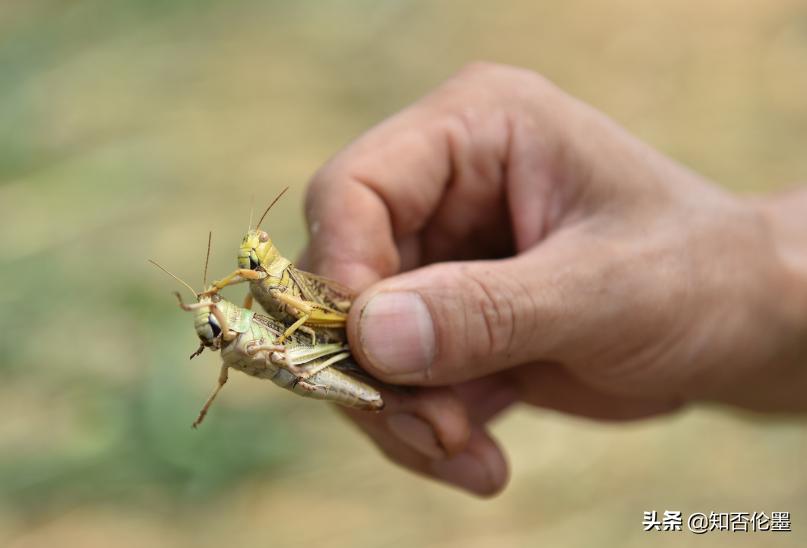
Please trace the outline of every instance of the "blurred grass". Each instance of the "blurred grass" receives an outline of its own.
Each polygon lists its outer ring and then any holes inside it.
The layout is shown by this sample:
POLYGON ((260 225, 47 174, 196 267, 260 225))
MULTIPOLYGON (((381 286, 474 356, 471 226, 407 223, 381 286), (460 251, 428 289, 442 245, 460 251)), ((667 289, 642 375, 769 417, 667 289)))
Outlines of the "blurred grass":
MULTIPOLYGON (((293 187, 268 224, 283 253, 293 257, 306 238, 300 207, 305 180, 329 155, 372 124, 414 100, 472 59, 500 61, 536 69, 670 155, 737 191, 771 189, 807 174, 807 8, 800 2, 757 3, 676 1, 599 3, 585 0, 532 2, 330 0, 317 2, 77 0, 71 2, 38 0, 0 4, 0 373, 0 544, 14 546, 76 545, 161 546, 265 545, 408 546, 634 546, 649 540, 640 527, 642 510, 793 512, 794 533, 763 538, 772 546, 803 546, 807 481, 800 472, 807 443, 804 422, 738 417, 721 410, 698 410, 660 421, 613 427, 522 409, 494 427, 513 457, 513 485, 495 501, 477 501, 395 470, 325 407, 298 400, 269 385, 235 375, 203 428, 193 433, 188 426, 216 377, 216 357, 206 354, 189 364, 185 357, 197 346, 189 317, 174 306, 172 281, 145 263, 152 256, 198 287, 207 230, 214 230, 213 274, 229 271, 253 200, 258 207, 288 183, 293 187)), ((761 536, 693 536, 653 536, 660 545, 757 546, 761 536)))

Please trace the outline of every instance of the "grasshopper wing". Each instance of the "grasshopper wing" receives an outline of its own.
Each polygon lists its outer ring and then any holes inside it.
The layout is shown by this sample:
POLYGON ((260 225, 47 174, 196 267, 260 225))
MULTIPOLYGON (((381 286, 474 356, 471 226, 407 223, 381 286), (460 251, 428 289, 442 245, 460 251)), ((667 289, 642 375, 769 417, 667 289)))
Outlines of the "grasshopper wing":
POLYGON ((327 306, 337 311, 347 313, 356 295, 351 289, 334 281, 315 274, 300 270, 296 268, 292 268, 289 272, 293 280, 297 283, 299 287, 305 288, 310 291, 311 295, 304 295, 307 299, 327 306))
POLYGON ((408 386, 396 385, 392 385, 382 381, 372 376, 357 364, 352 357, 341 361, 332 365, 333 368, 358 380, 366 383, 378 389, 386 390, 401 395, 410 395, 415 393, 415 388, 408 386))

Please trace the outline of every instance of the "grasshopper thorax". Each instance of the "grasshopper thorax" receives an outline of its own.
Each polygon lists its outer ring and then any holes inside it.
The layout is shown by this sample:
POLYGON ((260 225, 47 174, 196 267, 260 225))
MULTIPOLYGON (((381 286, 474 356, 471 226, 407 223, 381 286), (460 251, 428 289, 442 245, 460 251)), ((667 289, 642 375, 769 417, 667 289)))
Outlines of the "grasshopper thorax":
POLYGON ((239 268, 253 270, 268 269, 269 265, 279 257, 279 253, 266 232, 259 229, 251 229, 244 237, 241 244, 238 257, 239 268))

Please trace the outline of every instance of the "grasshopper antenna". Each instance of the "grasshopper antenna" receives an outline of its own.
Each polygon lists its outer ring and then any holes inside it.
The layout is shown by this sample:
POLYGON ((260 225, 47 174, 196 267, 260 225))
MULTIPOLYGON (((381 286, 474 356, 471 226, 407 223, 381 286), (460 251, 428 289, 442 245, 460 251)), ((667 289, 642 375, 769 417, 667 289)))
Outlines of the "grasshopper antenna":
POLYGON ((265 217, 269 211, 285 193, 289 188, 288 186, 282 190, 278 195, 270 204, 264 212, 260 218, 255 228, 256 231, 260 226, 265 217))
POLYGON ((209 233, 208 241, 207 250, 204 269, 203 274, 203 287, 206 291, 207 285, 207 275, 210 253, 211 249, 212 237, 212 230, 209 233))
POLYGON ((164 267, 158 263, 150 259, 148 261, 155 266, 179 282, 189 289, 194 296, 194 298, 198 298, 198 295, 189 284, 180 278, 169 271, 164 267))
POLYGON ((252 226, 253 217, 254 211, 254 202, 255 198, 253 193, 251 196, 250 203, 250 213, 249 220, 248 231, 251 230, 252 226))

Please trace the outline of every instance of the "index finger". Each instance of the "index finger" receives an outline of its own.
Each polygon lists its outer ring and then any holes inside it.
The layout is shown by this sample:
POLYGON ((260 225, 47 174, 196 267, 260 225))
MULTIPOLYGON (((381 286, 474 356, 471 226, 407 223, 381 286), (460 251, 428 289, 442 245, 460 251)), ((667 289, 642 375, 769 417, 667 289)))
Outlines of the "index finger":
POLYGON ((436 206, 449 175, 448 155, 441 129, 424 117, 424 105, 415 105, 377 126, 339 153, 316 173, 308 189, 306 199, 306 214, 311 238, 305 257, 308 267, 358 290, 399 271, 401 259, 396 241, 404 234, 417 230, 436 206))
POLYGON ((478 116, 479 112, 487 113, 501 110, 501 98, 495 100, 489 86, 473 81, 478 71, 470 69, 462 72, 428 96, 372 129, 336 155, 314 177, 307 191, 306 210, 311 240, 303 259, 309 268, 359 290, 402 269, 402 254, 412 250, 412 236, 425 227, 440 204, 448 182, 462 176, 483 178, 491 174, 498 174, 506 152, 506 122, 502 116, 478 116), (478 127, 493 124, 500 128, 478 127))

